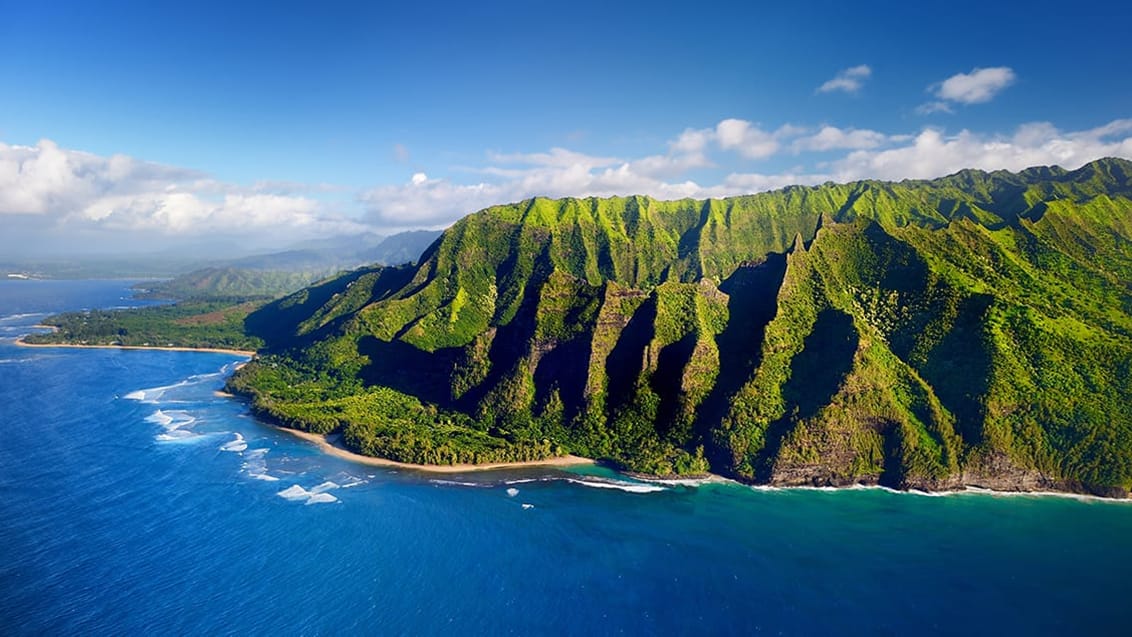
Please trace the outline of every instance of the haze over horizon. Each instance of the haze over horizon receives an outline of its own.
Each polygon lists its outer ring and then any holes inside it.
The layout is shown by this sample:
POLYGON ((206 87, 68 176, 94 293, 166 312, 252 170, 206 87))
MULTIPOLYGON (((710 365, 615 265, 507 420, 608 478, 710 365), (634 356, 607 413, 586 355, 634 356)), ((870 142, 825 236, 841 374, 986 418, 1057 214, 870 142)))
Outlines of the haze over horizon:
POLYGON ((1049 1, 1018 9, 971 2, 952 3, 945 16, 930 7, 870 3, 848 10, 831 1, 770 8, 714 3, 686 5, 575 3, 556 9, 519 2, 439 3, 423 7, 192 4, 173 8, 144 3, 22 3, 0 0, 0 237, 0 252, 9 257, 69 253, 137 253, 176 249, 263 250, 321 236, 442 227, 485 206, 536 196, 647 195, 663 198, 726 196, 831 180, 933 178, 967 168, 1016 170, 1051 163, 1071 169, 1107 155, 1132 159, 1132 86, 1126 80, 1125 5, 1106 1, 1079 10, 1049 1))

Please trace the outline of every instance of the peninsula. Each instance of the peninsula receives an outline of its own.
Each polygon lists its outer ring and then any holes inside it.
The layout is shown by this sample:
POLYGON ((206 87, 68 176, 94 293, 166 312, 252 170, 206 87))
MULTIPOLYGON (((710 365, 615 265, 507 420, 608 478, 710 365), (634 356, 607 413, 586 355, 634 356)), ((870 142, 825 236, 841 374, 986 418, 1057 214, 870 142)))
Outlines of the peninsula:
POLYGON ((417 464, 478 464, 538 460, 572 453, 609 461, 629 471, 668 476, 710 471, 748 482, 781 485, 875 484, 935 491, 975 486, 1006 490, 1057 490, 1125 497, 1132 481, 1132 162, 1107 158, 1072 171, 1046 166, 1015 173, 967 170, 935 181, 829 183, 719 200, 658 201, 648 198, 532 199, 471 214, 447 230, 414 266, 363 268, 329 279, 249 312, 243 328, 263 342, 262 354, 231 377, 228 390, 250 397, 254 412, 276 424, 316 434, 338 434, 352 452, 417 464))

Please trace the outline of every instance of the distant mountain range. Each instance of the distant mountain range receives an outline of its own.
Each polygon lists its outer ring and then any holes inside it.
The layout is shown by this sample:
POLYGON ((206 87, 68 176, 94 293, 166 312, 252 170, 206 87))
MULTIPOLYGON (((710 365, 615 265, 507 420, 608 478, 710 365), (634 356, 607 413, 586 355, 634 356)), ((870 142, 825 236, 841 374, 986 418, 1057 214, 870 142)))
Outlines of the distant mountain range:
POLYGON ((440 235, 440 231, 409 231, 385 237, 374 234, 367 234, 312 241, 294 249, 261 255, 248 256, 221 262, 180 275, 167 281, 140 284, 146 296, 181 299, 240 298, 273 297, 292 292, 320 279, 337 272, 371 264, 392 265, 414 262, 428 246, 440 235))

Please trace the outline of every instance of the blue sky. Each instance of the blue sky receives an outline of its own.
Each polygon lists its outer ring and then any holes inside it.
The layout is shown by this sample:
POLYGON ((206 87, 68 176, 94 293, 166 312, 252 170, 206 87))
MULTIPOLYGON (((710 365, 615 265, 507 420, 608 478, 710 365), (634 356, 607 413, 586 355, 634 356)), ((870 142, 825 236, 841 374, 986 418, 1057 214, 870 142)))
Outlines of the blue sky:
POLYGON ((536 195, 647 194, 663 197, 726 195, 830 179, 934 177, 965 167, 1017 169, 1042 162, 1075 167, 1100 155, 1132 155, 1132 87, 1126 66, 1132 49, 1124 30, 1132 13, 1123 3, 863 3, 688 3, 536 2, 300 3, 0 2, 0 221, 12 228, 0 249, 66 248, 78 241, 118 248, 122 236, 145 237, 150 247, 204 234, 248 235, 268 243, 342 232, 442 226, 485 205, 536 195))

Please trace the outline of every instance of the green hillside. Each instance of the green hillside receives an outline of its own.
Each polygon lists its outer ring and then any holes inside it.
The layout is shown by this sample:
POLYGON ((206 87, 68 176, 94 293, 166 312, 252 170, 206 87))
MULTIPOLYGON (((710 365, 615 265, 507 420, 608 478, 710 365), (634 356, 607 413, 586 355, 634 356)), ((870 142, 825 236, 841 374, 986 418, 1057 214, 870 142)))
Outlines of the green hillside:
POLYGON ((338 237, 311 242, 306 248, 241 258, 194 270, 165 281, 148 281, 135 286, 142 298, 187 299, 203 301, 227 301, 266 300, 288 294, 336 273, 368 264, 392 265, 415 262, 440 233, 435 231, 408 231, 385 237, 369 235, 338 237))
POLYGON ((1058 489, 1125 495, 1132 481, 1132 162, 1108 159, 1069 172, 1055 167, 992 173, 968 170, 939 180, 829 184, 719 200, 663 202, 644 197, 526 201, 487 209, 455 223, 412 267, 363 269, 273 302, 248 317, 247 329, 267 342, 266 355, 240 370, 229 386, 251 396, 258 413, 293 427, 322 432, 340 430, 353 449, 398 460, 438 463, 537 458, 566 451, 609 460, 628 470, 664 475, 713 471, 758 483, 835 485, 863 482, 931 489, 976 485, 1005 489, 1058 489))

